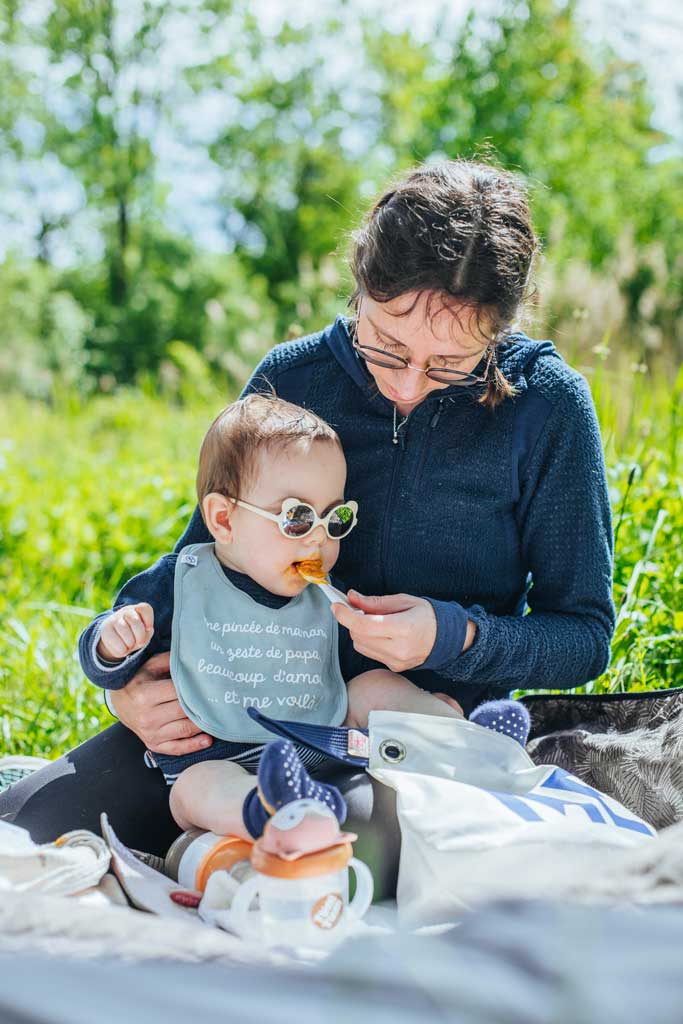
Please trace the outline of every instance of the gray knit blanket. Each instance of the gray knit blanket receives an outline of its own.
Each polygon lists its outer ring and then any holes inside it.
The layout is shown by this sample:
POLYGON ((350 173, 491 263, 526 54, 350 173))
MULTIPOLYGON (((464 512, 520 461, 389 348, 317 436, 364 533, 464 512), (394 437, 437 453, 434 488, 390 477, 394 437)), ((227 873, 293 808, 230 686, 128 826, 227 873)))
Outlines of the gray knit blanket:
POLYGON ((665 691, 589 696, 533 696, 523 698, 532 718, 532 731, 527 750, 537 764, 556 764, 602 792, 613 797, 658 830, 683 820, 683 688, 665 691))

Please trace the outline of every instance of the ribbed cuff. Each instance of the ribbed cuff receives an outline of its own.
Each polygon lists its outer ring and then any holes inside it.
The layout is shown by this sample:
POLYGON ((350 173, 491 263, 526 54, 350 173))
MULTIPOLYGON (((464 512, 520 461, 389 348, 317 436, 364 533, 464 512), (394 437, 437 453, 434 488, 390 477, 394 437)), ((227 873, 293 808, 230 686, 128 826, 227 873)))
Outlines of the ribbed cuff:
POLYGON ((106 707, 112 717, 118 720, 118 716, 115 711, 112 704, 110 699, 110 695, 113 691, 107 689, 103 689, 104 701, 106 707))
POLYGON ((458 602, 448 602, 427 598, 434 610, 437 622, 437 629, 436 638, 431 652, 426 660, 419 668, 439 671, 461 653, 466 639, 468 616, 467 612, 458 602))

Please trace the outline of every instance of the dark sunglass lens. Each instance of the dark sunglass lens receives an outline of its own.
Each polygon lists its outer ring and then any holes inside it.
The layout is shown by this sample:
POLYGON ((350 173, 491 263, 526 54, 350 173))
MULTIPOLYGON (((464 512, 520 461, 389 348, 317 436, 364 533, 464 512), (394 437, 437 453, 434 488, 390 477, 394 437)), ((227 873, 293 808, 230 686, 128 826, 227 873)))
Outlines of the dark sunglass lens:
POLYGON ((308 506, 304 504, 299 504, 288 510, 283 520, 283 524, 284 530, 287 536, 296 537, 304 536, 311 530, 314 519, 314 514, 312 509, 308 506))
POLYGON ((338 539, 344 536, 350 531, 354 524, 355 517, 354 510, 348 506, 338 506, 330 517, 328 525, 329 532, 332 538, 338 539))

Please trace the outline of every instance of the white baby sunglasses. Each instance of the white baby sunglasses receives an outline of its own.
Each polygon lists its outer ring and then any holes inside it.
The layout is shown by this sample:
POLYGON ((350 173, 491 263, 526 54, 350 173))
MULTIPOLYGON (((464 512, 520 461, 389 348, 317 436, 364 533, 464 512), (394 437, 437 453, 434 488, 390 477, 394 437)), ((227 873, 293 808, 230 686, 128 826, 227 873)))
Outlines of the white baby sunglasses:
POLYGON ((341 502, 320 518, 311 505, 296 498, 284 498, 279 515, 272 513, 241 500, 230 498, 235 504, 255 513, 276 523, 281 533, 289 539, 299 539, 308 535, 319 525, 323 526, 328 537, 333 540, 338 540, 348 535, 357 523, 358 504, 354 501, 341 502))

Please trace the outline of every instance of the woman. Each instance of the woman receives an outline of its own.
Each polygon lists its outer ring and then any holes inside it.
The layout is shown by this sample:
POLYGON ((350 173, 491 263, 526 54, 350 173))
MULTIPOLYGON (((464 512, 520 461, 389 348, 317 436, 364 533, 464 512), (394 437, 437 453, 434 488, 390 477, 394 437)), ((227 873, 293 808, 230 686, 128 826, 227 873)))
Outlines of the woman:
MULTIPOLYGON (((614 620, 611 587, 612 532, 602 447, 590 393, 584 380, 561 360, 550 342, 534 342, 512 329, 528 292, 536 242, 524 193, 511 175, 485 165, 458 161, 417 168, 380 198, 356 237, 351 264, 356 285, 354 318, 341 318, 320 333, 274 348, 257 368, 246 390, 273 386, 281 397, 309 407, 333 425, 342 439, 348 463, 348 490, 360 503, 359 525, 344 545, 336 571, 365 617, 337 605, 336 614, 353 639, 353 673, 377 661, 407 675, 423 688, 455 697, 467 713, 478 703, 518 688, 567 688, 582 685, 606 669, 614 620)), ((24 782, 0 800, 0 814, 46 839, 74 826, 96 827, 98 811, 106 809, 125 840, 146 850, 162 850, 173 834, 156 774, 143 768, 143 746, 179 755, 211 744, 181 712, 168 671, 168 656, 158 655, 110 701, 122 722, 24 782), (116 760, 117 770, 108 781, 106 766, 116 760)), ((370 782, 356 779, 345 784, 357 820, 371 814, 370 782)), ((177 547, 209 539, 197 510, 177 547)))

